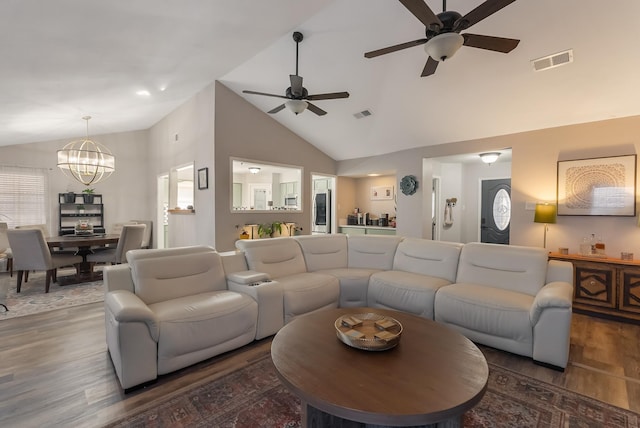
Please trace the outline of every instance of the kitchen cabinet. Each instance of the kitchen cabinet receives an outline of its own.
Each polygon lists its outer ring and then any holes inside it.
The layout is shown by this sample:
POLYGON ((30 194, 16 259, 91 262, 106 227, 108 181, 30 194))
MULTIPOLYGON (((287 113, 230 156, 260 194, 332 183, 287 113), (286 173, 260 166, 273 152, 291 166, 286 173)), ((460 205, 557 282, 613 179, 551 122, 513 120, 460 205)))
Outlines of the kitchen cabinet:
POLYGON ((550 253, 549 258, 559 260, 569 261, 573 264, 574 276, 574 288, 573 307, 575 312, 605 317, 627 322, 640 323, 640 260, 625 260, 610 258, 600 258, 577 255, 578 254, 565 255, 557 253, 550 253))
POLYGON ((364 226, 340 226, 340 233, 355 235, 396 235, 396 231, 395 228, 388 227, 364 226))

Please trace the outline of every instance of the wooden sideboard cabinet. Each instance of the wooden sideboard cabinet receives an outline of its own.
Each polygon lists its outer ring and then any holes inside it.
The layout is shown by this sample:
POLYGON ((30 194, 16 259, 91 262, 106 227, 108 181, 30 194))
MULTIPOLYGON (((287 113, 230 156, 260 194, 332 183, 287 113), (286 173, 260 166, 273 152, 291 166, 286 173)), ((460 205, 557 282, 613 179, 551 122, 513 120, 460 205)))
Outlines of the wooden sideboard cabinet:
POLYGON ((572 262, 574 273, 574 292, 573 305, 574 311, 624 321, 640 324, 640 260, 625 260, 610 258, 600 258, 583 256, 575 254, 565 255, 558 253, 550 253, 548 258, 572 262))

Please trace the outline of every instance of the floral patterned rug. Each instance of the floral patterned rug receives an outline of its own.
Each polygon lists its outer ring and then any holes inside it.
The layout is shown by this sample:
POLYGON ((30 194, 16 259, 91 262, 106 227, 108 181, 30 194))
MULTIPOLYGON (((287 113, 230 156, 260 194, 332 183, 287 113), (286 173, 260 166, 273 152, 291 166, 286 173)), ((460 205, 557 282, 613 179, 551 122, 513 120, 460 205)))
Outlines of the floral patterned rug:
MULTIPOLYGON (((224 377, 179 391, 155 401, 142 411, 127 415, 110 424, 109 428, 124 427, 236 427, 276 427, 287 428, 300 427, 300 402, 279 381, 270 358, 267 356, 257 362, 224 377)), ((464 415, 464 428, 591 427, 638 428, 640 418, 638 414, 612 406, 553 385, 539 381, 491 363, 488 390, 480 403, 464 415)))
MULTIPOLYGON (((51 282, 49 293, 45 293, 45 272, 30 272, 28 282, 23 282, 20 293, 16 293, 16 272, 12 277, 3 272, 0 276, 0 303, 7 305, 8 311, 0 306, 0 320, 7 319, 64 308, 103 301, 104 294, 102 281, 98 281, 62 286, 51 282)), ((74 269, 61 269, 58 273, 58 277, 74 274, 74 269)))

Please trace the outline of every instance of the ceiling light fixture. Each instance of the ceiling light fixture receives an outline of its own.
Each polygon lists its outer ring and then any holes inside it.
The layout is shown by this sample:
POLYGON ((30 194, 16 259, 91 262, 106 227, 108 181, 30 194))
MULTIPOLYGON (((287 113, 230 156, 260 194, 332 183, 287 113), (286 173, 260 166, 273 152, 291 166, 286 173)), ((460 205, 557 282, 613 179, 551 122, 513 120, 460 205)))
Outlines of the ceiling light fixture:
POLYGON ((86 120, 87 134, 87 138, 74 141, 65 145, 63 149, 57 151, 57 165, 65 175, 75 179, 85 185, 95 184, 104 179, 108 178, 115 170, 115 158, 107 148, 101 144, 89 139, 89 121, 92 116, 86 116, 81 119, 86 120))
POLYGON ((259 173, 261 169, 258 167, 249 167, 248 169, 251 174, 255 174, 259 173))
POLYGON ((440 34, 430 39, 425 45, 424 49, 429 56, 435 60, 442 61, 452 57, 463 44, 464 42, 464 37, 457 33, 451 32, 440 34))
POLYGON ((478 154, 483 162, 490 165, 491 164, 495 162, 501 154, 500 152, 488 152, 484 153, 478 154))
POLYGON ((290 100, 285 103, 286 107, 290 109, 293 113, 297 115, 301 113, 307 108, 308 104, 306 101, 302 100, 290 100))

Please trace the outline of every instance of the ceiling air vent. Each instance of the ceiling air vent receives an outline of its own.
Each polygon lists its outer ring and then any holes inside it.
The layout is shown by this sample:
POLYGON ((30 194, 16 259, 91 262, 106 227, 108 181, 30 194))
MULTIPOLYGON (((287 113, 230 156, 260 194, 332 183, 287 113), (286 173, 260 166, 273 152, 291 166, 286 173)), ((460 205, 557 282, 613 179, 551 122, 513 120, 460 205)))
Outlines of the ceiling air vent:
POLYGON ((358 119, 364 118, 372 115, 372 112, 368 109, 354 114, 354 117, 358 119))
POLYGON ((572 49, 564 51, 547 56, 533 60, 531 62, 535 71, 540 71, 556 67, 567 64, 573 62, 573 53, 572 49))

